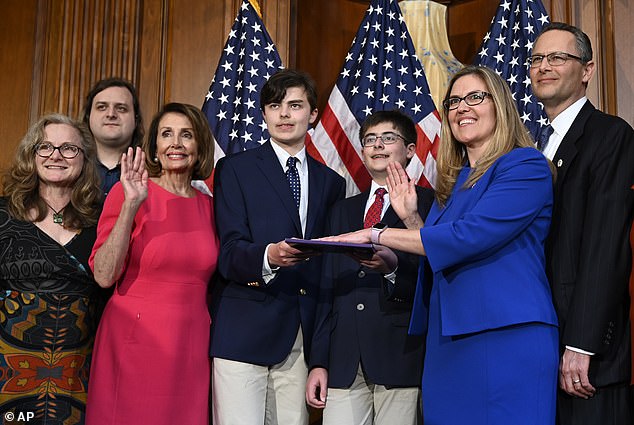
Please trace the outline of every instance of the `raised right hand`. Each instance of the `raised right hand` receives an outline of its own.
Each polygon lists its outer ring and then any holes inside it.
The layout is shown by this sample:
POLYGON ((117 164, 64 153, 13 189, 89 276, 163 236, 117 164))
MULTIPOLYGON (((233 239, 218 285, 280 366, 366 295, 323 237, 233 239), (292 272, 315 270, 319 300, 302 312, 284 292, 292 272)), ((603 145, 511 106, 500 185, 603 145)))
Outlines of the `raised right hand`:
POLYGON ((121 175, 120 179, 124 192, 125 200, 137 206, 141 204, 147 197, 148 191, 148 172, 145 167, 145 154, 140 147, 136 147, 136 153, 131 146, 127 151, 122 154, 121 161, 121 175))
POLYGON ((424 224, 422 219, 418 213, 417 196, 414 179, 410 179, 402 165, 396 162, 392 162, 388 164, 388 170, 387 184, 391 207, 401 219, 408 229, 421 228, 424 224))

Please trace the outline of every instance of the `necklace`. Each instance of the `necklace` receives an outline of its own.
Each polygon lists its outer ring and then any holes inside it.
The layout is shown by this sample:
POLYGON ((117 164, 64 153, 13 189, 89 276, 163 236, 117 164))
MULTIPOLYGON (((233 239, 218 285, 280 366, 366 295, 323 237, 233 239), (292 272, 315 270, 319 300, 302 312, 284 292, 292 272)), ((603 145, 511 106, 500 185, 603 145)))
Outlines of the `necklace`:
POLYGON ((43 200, 46 204, 53 212, 53 222, 57 224, 63 225, 63 212, 65 208, 68 204, 67 204, 58 211, 51 206, 47 201, 42 198, 43 200))

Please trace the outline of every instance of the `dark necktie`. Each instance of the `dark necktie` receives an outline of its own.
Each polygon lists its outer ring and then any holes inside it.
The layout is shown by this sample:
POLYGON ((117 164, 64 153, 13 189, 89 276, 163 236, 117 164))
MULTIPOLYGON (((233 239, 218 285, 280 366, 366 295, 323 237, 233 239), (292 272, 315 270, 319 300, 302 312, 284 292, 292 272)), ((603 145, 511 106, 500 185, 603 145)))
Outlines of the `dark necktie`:
POLYGON ((286 164, 288 168, 286 172, 286 176, 294 199, 297 207, 299 209, 301 193, 301 188, 299 174, 296 165, 297 158, 293 157, 289 157, 286 164))
POLYGON ((376 196, 374 201, 368 210, 365 217, 364 222, 364 228, 369 228, 375 225, 380 221, 383 208, 384 204, 384 195, 388 192, 383 188, 378 188, 375 192, 376 196))
POLYGON ((548 126, 544 127, 538 137, 538 141, 537 146, 538 149, 543 152, 547 145, 550 137, 554 131, 553 127, 550 125, 546 125, 548 126))

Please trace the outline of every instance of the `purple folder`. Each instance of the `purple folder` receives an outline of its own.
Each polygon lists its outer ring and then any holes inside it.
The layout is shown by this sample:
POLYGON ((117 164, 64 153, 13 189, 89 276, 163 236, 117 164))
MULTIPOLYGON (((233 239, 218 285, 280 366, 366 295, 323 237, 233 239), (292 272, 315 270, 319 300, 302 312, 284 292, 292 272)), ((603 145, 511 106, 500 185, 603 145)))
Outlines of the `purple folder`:
POLYGON ((367 244, 343 242, 336 242, 320 240, 301 239, 293 238, 286 238, 285 241, 290 245, 300 250, 335 253, 354 254, 361 257, 367 258, 371 258, 375 251, 372 244, 367 244))

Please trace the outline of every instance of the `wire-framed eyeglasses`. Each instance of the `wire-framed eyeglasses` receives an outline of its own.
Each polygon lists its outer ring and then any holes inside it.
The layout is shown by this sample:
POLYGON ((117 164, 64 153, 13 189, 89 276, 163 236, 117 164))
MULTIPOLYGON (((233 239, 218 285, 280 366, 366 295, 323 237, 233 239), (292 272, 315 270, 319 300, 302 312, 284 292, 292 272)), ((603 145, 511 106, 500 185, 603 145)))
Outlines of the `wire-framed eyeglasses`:
POLYGON ((51 157, 55 150, 58 150, 63 158, 67 159, 71 159, 77 157, 80 151, 83 152, 83 149, 78 146, 69 143, 65 143, 60 146, 55 146, 51 143, 47 142, 43 142, 36 145, 35 149, 35 153, 39 156, 45 158, 51 157))
POLYGON ((469 106, 475 106, 480 104, 484 101, 486 97, 493 97, 490 93, 482 91, 475 91, 469 93, 463 97, 454 96, 448 98, 443 101, 443 105, 445 109, 450 110, 457 109, 461 101, 463 101, 469 106))
POLYGON ((364 137, 361 141, 363 147, 374 146, 377 140, 380 139, 384 145, 389 145, 395 143, 399 138, 406 142, 407 142, 404 137, 396 133, 392 132, 386 132, 379 135, 371 134, 364 137))
POLYGON ((569 53, 563 52, 553 52, 546 55, 541 55, 537 54, 527 58, 527 63, 531 68, 535 68, 540 67, 542 63, 544 58, 546 58, 548 64, 552 66, 560 66, 566 63, 569 58, 575 59, 583 63, 587 62, 580 57, 569 53))

